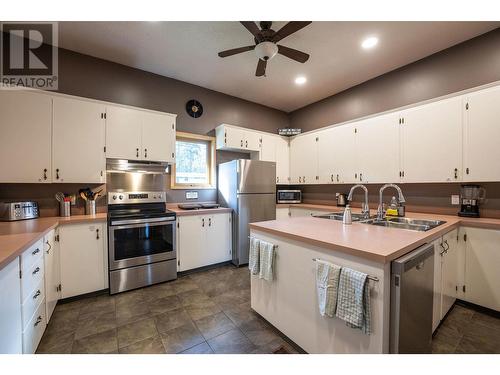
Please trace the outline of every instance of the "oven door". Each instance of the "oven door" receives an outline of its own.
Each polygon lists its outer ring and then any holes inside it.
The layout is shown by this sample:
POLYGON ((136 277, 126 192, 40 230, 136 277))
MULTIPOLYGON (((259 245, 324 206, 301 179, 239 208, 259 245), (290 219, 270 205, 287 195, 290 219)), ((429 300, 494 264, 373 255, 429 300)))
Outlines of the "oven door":
POLYGON ((112 222, 109 228, 109 270, 115 270, 135 266, 153 263, 161 261, 176 259, 176 231, 175 218, 159 219, 128 220, 118 221, 112 222))

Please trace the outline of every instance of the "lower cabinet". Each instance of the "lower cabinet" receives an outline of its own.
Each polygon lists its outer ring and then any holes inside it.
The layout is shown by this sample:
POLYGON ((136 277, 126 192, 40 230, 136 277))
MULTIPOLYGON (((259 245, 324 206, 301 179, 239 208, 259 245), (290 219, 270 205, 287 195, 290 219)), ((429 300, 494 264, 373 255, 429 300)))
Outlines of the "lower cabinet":
POLYGON ((59 227, 59 242, 61 270, 61 297, 66 298, 84 294, 104 289, 107 287, 105 273, 107 273, 105 255, 107 254, 106 237, 106 223, 86 223, 84 224, 72 224, 64 225, 59 227))
POLYGON ((45 287, 46 313, 47 321, 50 320, 58 300, 61 299, 61 279, 60 256, 59 242, 55 242, 56 230, 53 230, 44 236, 43 242, 44 254, 45 278, 45 287))
POLYGON ((22 353, 22 327, 21 300, 20 267, 20 260, 17 258, 0 270, 0 348, 0 354, 18 354, 22 353))
POLYGON ((290 217, 290 207, 279 207, 279 205, 276 209, 276 220, 278 220, 288 218, 290 217))
POLYGON ((179 272, 228 261, 232 259, 232 224, 231 213, 219 213, 221 214, 179 216, 177 219, 178 230, 177 231, 177 245, 178 267, 179 272))

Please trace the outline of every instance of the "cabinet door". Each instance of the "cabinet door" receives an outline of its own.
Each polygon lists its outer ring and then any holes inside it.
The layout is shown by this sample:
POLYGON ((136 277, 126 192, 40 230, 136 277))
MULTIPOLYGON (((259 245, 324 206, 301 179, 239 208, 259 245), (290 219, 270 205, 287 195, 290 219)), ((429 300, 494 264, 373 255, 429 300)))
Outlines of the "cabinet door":
POLYGON ((207 246, 205 241, 206 233, 206 225, 208 225, 207 215, 193 215, 191 216, 183 216, 178 218, 179 227, 177 231, 179 248, 178 247, 179 267, 179 271, 184 271, 196 268, 201 267, 202 251, 203 247, 207 246))
MULTIPOLYGON (((332 156, 334 152, 333 148, 337 140, 335 139, 336 135, 336 131, 335 128, 330 128, 325 130, 318 132, 319 136, 318 147, 318 169, 319 183, 324 184, 332 184, 337 182, 337 173, 338 173, 335 169, 335 162, 332 156)), ((339 178, 340 181, 340 175, 339 178)))
POLYGON ((355 135, 356 125, 357 124, 353 123, 332 128, 331 141, 331 148, 330 157, 332 161, 332 166, 334 173, 334 177, 335 183, 354 183, 358 181, 359 175, 358 161, 356 151, 356 139, 355 135))
POLYGON ((442 258, 442 285, 441 320, 443 318, 453 305, 457 297, 459 265, 458 259, 459 255, 458 248, 458 230, 453 230, 443 236, 443 242, 446 250, 442 258))
POLYGON ((500 181, 500 164, 496 161, 500 160, 500 148, 498 144, 500 137, 500 87, 496 87, 477 92, 468 96, 465 105, 465 123, 464 146, 464 180, 477 182, 484 181, 500 181))
POLYGON ((51 182, 51 137, 52 115, 52 99, 49 95, 13 90, 0 90, 0 107, 1 125, 0 148, 0 158, 2 162, 0 168, 0 183, 28 183, 51 182))
POLYGON ((474 228, 466 228, 465 271, 465 289, 464 300, 498 311, 500 311, 500 253, 499 249, 500 237, 500 231, 494 230, 474 228))
POLYGON ((402 150, 403 182, 448 182, 461 180, 462 140, 462 98, 458 97, 440 101, 418 107, 402 112, 403 123, 401 127, 402 141, 402 150))
POLYGON ((64 225, 59 228, 61 271, 62 298, 66 298, 105 289, 105 281, 104 256, 105 249, 104 242, 104 224, 99 223, 97 224, 74 224, 64 225))
POLYGON ((251 131, 243 130, 243 137, 244 149, 250 151, 260 151, 260 142, 261 134, 256 132, 251 131))
POLYGON ((277 207, 276 210, 276 220, 287 219, 291 216, 290 213, 290 208, 288 207, 277 207))
POLYGON ((316 141, 317 135, 314 133, 298 136, 293 138, 290 143, 290 157, 291 179, 291 183, 296 184, 312 184, 316 183, 316 179, 318 168, 318 157, 317 148, 318 142, 316 141))
POLYGON ((433 242, 434 246, 434 275, 433 298, 433 313, 432 328, 433 332, 438 326, 441 320, 442 300, 442 260, 444 253, 444 249, 442 243, 442 237, 433 242))
POLYGON ((260 134, 261 143, 260 146, 260 160, 265 161, 276 162, 277 137, 269 135, 260 134))
POLYGON ((105 123, 104 118, 105 108, 103 104, 59 97, 54 97, 53 102, 54 119, 53 124, 53 182, 76 183, 101 183, 105 181, 105 155, 104 151, 105 141, 105 123))
POLYGON ((19 258, 17 258, 0 270, 0 334, 0 354, 22 354, 22 331, 21 300, 20 281, 19 277, 20 271, 20 265, 19 258))
POLYGON ((206 232, 207 236, 206 241, 206 246, 204 247, 202 261, 203 265, 207 265, 219 263, 231 260, 232 256, 231 250, 232 246, 232 235, 231 214, 215 214, 208 216, 208 227, 206 232))
POLYGON ((232 149, 244 149, 244 132, 242 129, 224 126, 224 140, 225 148, 232 149))
POLYGON ((61 295, 59 287, 61 283, 60 266, 60 260, 59 243, 55 241, 55 230, 51 230, 44 238, 44 255, 45 277, 45 287, 46 313, 47 321, 49 321, 52 314, 58 301, 61 297, 61 295))
POLYGON ((143 120, 142 125, 142 142, 141 159, 146 160, 168 162, 173 162, 175 149, 175 118, 170 115, 161 114, 150 112, 143 112, 142 115, 143 120))
POLYGON ((290 149, 288 139, 287 139, 278 136, 275 140, 276 152, 276 176, 278 184, 289 184, 290 170, 290 149))
POLYGON ((134 160, 140 159, 141 155, 141 136, 142 122, 141 111, 117 106, 106 106, 106 158, 112 158, 134 160))
POLYGON ((358 181, 362 183, 395 183, 400 181, 399 173, 400 169, 399 154, 400 149, 399 146, 400 140, 398 118, 398 114, 389 114, 365 120, 356 124, 356 155, 358 162, 358 181))

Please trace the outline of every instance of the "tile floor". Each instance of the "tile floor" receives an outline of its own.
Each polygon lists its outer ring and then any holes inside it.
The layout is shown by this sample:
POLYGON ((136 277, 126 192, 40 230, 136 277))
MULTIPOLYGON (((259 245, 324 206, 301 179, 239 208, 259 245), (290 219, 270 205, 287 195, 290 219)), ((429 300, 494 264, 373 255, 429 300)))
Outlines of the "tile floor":
POLYGON ((113 296, 105 295, 83 299, 74 302, 58 304, 36 353, 271 353, 283 347, 288 353, 296 353, 295 349, 289 344, 266 322, 250 309, 250 281, 248 269, 244 267, 223 266, 218 268, 181 277, 177 280, 113 296))
MULTIPOLYGON (((250 282, 248 269, 244 267, 223 266, 218 268, 181 277, 175 281, 112 296, 104 295, 58 305, 36 353, 208 353, 271 353, 275 351, 293 353, 298 352, 278 334, 270 325, 250 309, 250 282)), ((500 319, 491 316, 460 305, 455 305, 437 331, 433 341, 432 353, 500 353, 500 319)))

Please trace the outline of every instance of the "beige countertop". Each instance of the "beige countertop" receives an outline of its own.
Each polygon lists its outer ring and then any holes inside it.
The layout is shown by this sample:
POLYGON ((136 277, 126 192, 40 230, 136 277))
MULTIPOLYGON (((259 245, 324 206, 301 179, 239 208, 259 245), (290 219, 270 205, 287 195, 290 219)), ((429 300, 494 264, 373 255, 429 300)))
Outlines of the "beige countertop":
POLYGON ((225 208, 223 207, 207 209, 197 209, 189 210, 181 209, 176 205, 178 204, 167 204, 167 209, 172 211, 176 213, 177 216, 186 216, 197 215, 214 214, 221 213, 232 212, 232 208, 225 208))
POLYGON ((82 223, 100 221, 104 221, 108 218, 106 213, 101 213, 94 215, 78 215, 67 217, 48 217, 28 220, 9 222, 0 222, 0 269, 7 265, 29 247, 53 229, 62 224, 77 223, 82 223))
MULTIPOLYGON (((309 217, 299 217, 255 223, 250 224, 251 229, 261 231, 291 239, 306 242, 316 246, 343 252, 382 263, 387 263, 403 255, 421 245, 432 241, 451 230, 460 226, 475 227, 500 230, 500 219, 478 218, 464 218, 456 216, 407 212, 405 217, 424 219, 442 220, 446 223, 426 232, 422 232, 407 230, 374 226, 355 222, 351 225, 345 225, 340 221, 309 217)), ((342 210, 343 207, 300 204, 289 204, 292 206, 329 211, 333 212, 342 210)), ((357 213, 360 209, 353 209, 357 213)))

